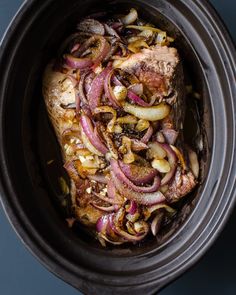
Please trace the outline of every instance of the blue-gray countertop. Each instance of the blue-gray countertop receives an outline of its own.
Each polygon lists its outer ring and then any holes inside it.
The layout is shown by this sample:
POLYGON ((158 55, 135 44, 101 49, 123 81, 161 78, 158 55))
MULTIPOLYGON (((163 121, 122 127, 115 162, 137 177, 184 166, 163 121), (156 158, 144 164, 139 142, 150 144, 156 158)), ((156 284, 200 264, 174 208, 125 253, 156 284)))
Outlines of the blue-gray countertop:
MULTIPOLYGON (((26 249, 19 240, 9 224, 1 208, 0 209, 0 295, 65 295, 76 295, 81 294, 71 287, 47 271, 26 249)), ((182 277, 162 291, 160 295, 174 295, 178 294, 185 295, 213 294, 236 295, 236 211, 232 216, 225 229, 215 244, 199 263, 182 277)), ((236 40, 236 1, 232 0, 210 0, 216 8, 228 27, 235 40, 236 40)), ((0 39, 11 19, 23 1, 21 0, 0 0, 0 39)))

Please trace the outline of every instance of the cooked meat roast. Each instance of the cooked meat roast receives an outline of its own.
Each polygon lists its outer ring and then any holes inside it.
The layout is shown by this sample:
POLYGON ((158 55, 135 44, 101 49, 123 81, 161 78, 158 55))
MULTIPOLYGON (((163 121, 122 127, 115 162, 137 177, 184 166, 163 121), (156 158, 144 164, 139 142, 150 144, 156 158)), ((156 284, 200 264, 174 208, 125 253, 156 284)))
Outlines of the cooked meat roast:
POLYGON ((86 18, 77 27, 78 31, 65 41, 63 56, 47 65, 43 80, 43 94, 47 110, 60 145, 65 168, 71 180, 70 191, 75 219, 94 231, 101 244, 111 243, 117 245, 127 242, 139 242, 151 231, 153 235, 157 235, 162 226, 174 217, 176 211, 172 208, 174 204, 193 190, 197 183, 199 168, 196 153, 185 145, 182 131, 185 112, 185 89, 182 65, 177 50, 169 45, 173 40, 162 31, 149 24, 141 26, 132 8, 128 15, 103 21, 86 18))

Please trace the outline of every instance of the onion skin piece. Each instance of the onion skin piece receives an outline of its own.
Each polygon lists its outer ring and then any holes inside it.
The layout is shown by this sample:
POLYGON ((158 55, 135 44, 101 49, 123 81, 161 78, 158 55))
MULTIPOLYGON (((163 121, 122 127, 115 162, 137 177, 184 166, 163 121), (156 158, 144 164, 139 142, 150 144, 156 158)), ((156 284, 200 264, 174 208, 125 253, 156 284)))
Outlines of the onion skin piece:
POLYGON ((111 84, 111 78, 113 74, 113 70, 111 70, 107 73, 104 84, 105 94, 106 96, 109 100, 114 108, 120 108, 120 105, 115 96, 112 89, 111 84))
POLYGON ((89 58, 80 58, 74 57, 74 56, 69 54, 65 54, 64 57, 66 63, 70 68, 79 69, 84 69, 89 67, 93 65, 93 63, 91 59, 89 58))
POLYGON ((111 168, 114 173, 114 174, 116 177, 118 179, 126 185, 131 189, 136 192, 145 193, 152 193, 157 191, 160 185, 160 178, 157 176, 154 177, 153 184, 150 186, 149 187, 137 186, 131 181, 126 176, 122 171, 120 167, 118 162, 116 160, 112 159, 110 163, 111 163, 111 168))
POLYGON ((142 167, 132 164, 126 164, 121 161, 119 161, 119 165, 123 173, 134 183, 138 185, 148 183, 153 180, 156 175, 157 177, 157 170, 152 168, 146 167, 142 167))
POLYGON ((108 68, 106 68, 99 74, 95 77, 88 92, 87 96, 89 105, 92 112, 94 111, 94 109, 98 107, 100 103, 101 96, 104 89, 104 84, 105 78, 107 74, 110 69, 108 68))
POLYGON ((80 121, 83 131, 91 143, 97 150, 103 154, 106 154, 108 151, 107 147, 101 142, 99 138, 95 135, 91 120, 90 119, 87 115, 81 115, 80 121))
POLYGON ((115 184, 116 188, 120 193, 122 195, 126 197, 127 199, 136 201, 138 204, 145 205, 152 205, 160 203, 167 201, 166 200, 163 194, 159 191, 158 191, 154 193, 139 193, 135 192, 131 189, 125 184, 117 178, 113 172, 111 172, 112 179, 114 184, 115 184))
POLYGON ((123 107, 125 112, 126 112, 135 116, 140 119, 142 119, 150 121, 154 121, 161 120, 168 116, 170 112, 171 108, 170 106, 164 103, 160 103, 159 105, 155 106, 147 107, 143 107, 134 105, 127 103, 125 103, 123 107))

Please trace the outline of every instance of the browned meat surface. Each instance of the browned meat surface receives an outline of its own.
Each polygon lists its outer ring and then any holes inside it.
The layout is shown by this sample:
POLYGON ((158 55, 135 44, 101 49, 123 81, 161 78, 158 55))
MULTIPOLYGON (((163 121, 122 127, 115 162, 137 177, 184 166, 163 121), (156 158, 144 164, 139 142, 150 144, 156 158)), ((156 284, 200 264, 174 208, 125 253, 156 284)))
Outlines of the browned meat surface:
POLYGON ((185 111, 185 104, 184 102, 185 90, 183 78, 183 70, 179 55, 176 48, 156 46, 149 49, 142 49, 140 53, 134 54, 119 66, 121 69, 136 75, 152 93, 156 97, 158 102, 165 101, 173 106, 172 112, 170 115, 170 120, 173 128, 177 130, 183 129, 182 128, 185 111))
MULTIPOLYGON (((134 74, 138 77, 140 81, 144 83, 154 95, 162 97, 166 97, 171 96, 172 99, 175 92, 180 90, 178 86, 182 85, 183 81, 182 68, 179 56, 177 51, 175 48, 156 46, 149 49, 142 49, 140 53, 134 54, 120 65, 119 67, 124 70, 130 73, 134 74)), ((171 101, 169 97, 169 101, 173 104, 175 103, 175 99, 171 101)))
POLYGON ((191 171, 185 172, 183 173, 179 167, 176 172, 175 176, 172 182, 169 187, 168 191, 165 194, 165 196, 170 203, 175 202, 179 200, 185 196, 190 192, 192 191, 196 184, 196 180, 192 172, 191 171))
MULTIPOLYGON (((64 104, 75 103, 75 97, 76 93, 71 80, 64 74, 53 70, 53 63, 50 63, 45 72, 43 82, 43 93, 48 113, 50 117, 60 145, 64 161, 68 163, 74 159, 74 155, 68 154, 67 151, 67 146, 63 145, 62 136, 65 131, 76 126, 77 130, 78 123, 76 117, 75 110, 67 109, 63 109, 61 105, 64 104)), ((71 178, 71 188, 72 202, 75 207, 75 214, 82 223, 88 226, 95 226, 97 219, 103 215, 102 211, 98 210, 92 206, 88 200, 89 198, 91 201, 91 195, 86 193, 86 189, 90 187, 89 182, 86 186, 83 179, 79 178, 77 184, 71 178)))
MULTIPOLYGON (((174 48, 156 46, 150 49, 143 49, 140 53, 134 54, 128 59, 121 64, 120 68, 123 70, 136 75, 142 83, 150 89, 154 95, 158 93, 160 97, 160 100, 164 100, 172 105, 172 111, 170 115, 162 121, 163 128, 175 129, 179 132, 177 144, 178 146, 186 156, 182 131, 185 112, 185 103, 184 101, 185 97, 182 65, 177 50, 174 48)), ((166 194, 167 199, 171 201, 171 202, 176 201, 183 197, 187 194, 192 191, 196 184, 196 181, 191 171, 182 171, 178 168, 169 190, 166 194)))

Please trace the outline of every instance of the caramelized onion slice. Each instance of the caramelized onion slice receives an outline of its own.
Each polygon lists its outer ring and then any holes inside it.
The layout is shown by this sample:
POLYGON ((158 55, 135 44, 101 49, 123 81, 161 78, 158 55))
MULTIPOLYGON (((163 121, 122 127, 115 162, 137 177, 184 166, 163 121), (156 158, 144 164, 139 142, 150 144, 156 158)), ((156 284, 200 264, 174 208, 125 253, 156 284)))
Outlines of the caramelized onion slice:
POLYGON ((149 167, 143 167, 132 164, 126 164, 121 161, 119 161, 119 165, 123 173, 135 184, 139 185, 149 183, 153 180, 156 175, 157 177, 157 170, 149 167))
POLYGON ((137 9, 131 8, 129 14, 128 14, 125 16, 121 18, 122 23, 125 25, 129 25, 135 22, 138 17, 138 14, 136 10, 137 9))
POLYGON ((132 181, 131 182, 127 176, 126 178, 126 176, 121 169, 119 164, 117 160, 111 159, 111 168, 117 178, 131 189, 134 191, 138 192, 149 193, 156 192, 158 189, 160 185, 160 179, 158 176, 154 176, 153 180, 153 184, 150 186, 139 186, 135 185, 132 181))
POLYGON ((160 103, 159 105, 148 107, 143 107, 134 105, 127 103, 125 103, 123 107, 126 112, 135 116, 140 119, 142 119, 150 121, 154 121, 161 120, 168 116, 170 112, 171 108, 170 106, 164 103, 160 103))
POLYGON ((116 188, 120 193, 120 194, 124 195, 127 199, 136 201, 138 204, 145 205, 152 205, 160 203, 167 201, 166 200, 163 194, 159 191, 152 193, 139 193, 134 191, 130 188, 123 182, 119 179, 117 178, 113 172, 111 172, 112 179, 114 184, 115 184, 116 188))
POLYGON ((105 155, 108 151, 107 147, 103 144, 98 136, 94 133, 94 129, 92 125, 92 123, 90 119, 87 115, 81 115, 80 121, 83 131, 89 140, 92 145, 101 153, 105 155))

